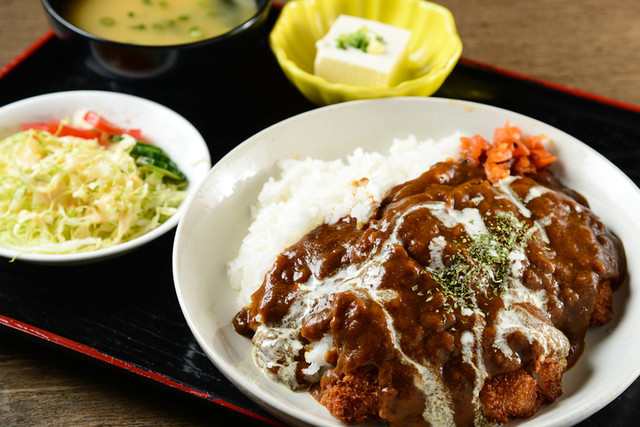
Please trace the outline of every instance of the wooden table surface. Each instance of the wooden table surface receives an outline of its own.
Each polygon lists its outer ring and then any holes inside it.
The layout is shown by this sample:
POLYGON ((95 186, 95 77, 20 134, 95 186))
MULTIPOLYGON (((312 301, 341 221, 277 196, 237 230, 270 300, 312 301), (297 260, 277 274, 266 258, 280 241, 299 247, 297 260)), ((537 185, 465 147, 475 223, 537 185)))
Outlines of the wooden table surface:
MULTIPOLYGON (((536 0, 515 2, 510 0, 444 0, 437 2, 452 10, 464 45, 463 56, 499 67, 630 104, 640 106, 640 3, 636 0, 618 0, 614 2, 599 0, 536 0)), ((229 423, 234 416, 226 411, 90 363, 71 354, 50 348, 0 330, 0 425, 220 425, 229 423)), ((48 25, 41 3, 37 0, 1 0, 0 15, 0 67, 8 63, 47 31, 48 25)))

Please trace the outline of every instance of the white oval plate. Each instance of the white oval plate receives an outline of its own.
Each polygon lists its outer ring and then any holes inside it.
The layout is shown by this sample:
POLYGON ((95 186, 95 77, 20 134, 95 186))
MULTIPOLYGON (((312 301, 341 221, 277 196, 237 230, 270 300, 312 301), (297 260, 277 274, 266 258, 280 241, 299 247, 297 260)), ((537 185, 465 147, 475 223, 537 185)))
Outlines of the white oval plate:
MULTIPOLYGON (((6 137, 21 130, 21 123, 64 119, 80 109, 92 109, 114 123, 126 128, 139 128, 148 139, 161 148, 173 159, 189 179, 188 198, 192 197, 199 185, 206 177, 211 167, 211 160, 207 145, 196 128, 184 118, 168 108, 152 101, 138 97, 121 93, 100 91, 66 91, 37 96, 12 103, 0 108, 0 138, 6 137)), ((187 208, 186 199, 174 215, 157 228, 140 237, 113 247, 87 252, 68 254, 19 253, 0 247, 0 256, 11 258, 18 256, 18 260, 44 264, 71 264, 92 262, 121 255, 151 241, 175 227, 187 208)))
POLYGON ((262 184, 276 170, 275 161, 288 157, 312 157, 328 160, 346 156, 360 145, 367 151, 377 150, 386 153, 394 137, 403 138, 413 134, 420 140, 432 138, 436 140, 460 131, 470 135, 478 133, 490 139, 495 129, 508 121, 527 134, 545 134, 554 142, 549 148, 559 159, 556 171, 562 181, 587 197, 593 209, 611 229, 623 239, 628 257, 630 282, 615 294, 615 316, 610 325, 588 332, 586 350, 576 366, 564 375, 564 395, 552 405, 545 405, 532 419, 515 422, 511 425, 542 426, 566 426, 574 424, 599 410, 626 389, 640 373, 640 300, 639 265, 632 261, 640 258, 640 224, 636 218, 640 208, 640 190, 619 170, 601 155, 569 135, 539 121, 510 111, 474 103, 434 98, 389 98, 379 100, 350 102, 317 109, 286 120, 255 135, 237 147, 215 165, 193 199, 178 227, 174 244, 173 267, 177 295, 185 317, 198 342, 211 360, 236 386, 267 410, 289 423, 300 425, 342 425, 307 393, 294 393, 264 377, 249 358, 250 341, 234 332, 231 322, 233 316, 240 309, 226 273, 226 264, 235 257, 251 219, 248 206, 255 203, 262 184))

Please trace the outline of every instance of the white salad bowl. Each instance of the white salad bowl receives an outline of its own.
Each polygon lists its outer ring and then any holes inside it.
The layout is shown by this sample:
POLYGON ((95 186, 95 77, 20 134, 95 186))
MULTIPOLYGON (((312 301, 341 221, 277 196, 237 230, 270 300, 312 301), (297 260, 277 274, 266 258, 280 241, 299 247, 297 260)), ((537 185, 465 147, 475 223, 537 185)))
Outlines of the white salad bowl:
POLYGON ((306 392, 292 392, 264 376, 250 358, 251 341, 233 331, 232 319, 241 307, 227 273, 227 264, 235 258, 252 218, 250 209, 265 181, 278 170, 275 163, 281 159, 310 157, 327 160, 344 158, 356 148, 387 153, 393 139, 415 135, 418 140, 439 139, 459 131, 470 136, 478 133, 491 140, 495 129, 508 122, 530 135, 544 134, 550 138, 549 150, 560 160, 553 167, 560 180, 586 197, 594 211, 624 243, 628 260, 628 280, 614 295, 615 314, 611 324, 588 331, 585 351, 576 365, 564 375, 564 394, 552 405, 544 405, 531 419, 514 421, 509 425, 544 426, 570 426, 596 412, 625 390, 640 373, 640 281, 640 265, 633 261, 640 258, 640 221, 636 220, 640 207, 640 191, 628 177, 596 151, 569 135, 540 121, 502 109, 470 102, 433 98, 391 98, 378 100, 355 101, 317 109, 283 121, 249 138, 217 163, 191 200, 176 233, 173 256, 174 279, 178 298, 185 317, 200 346, 216 366, 240 389, 269 412, 294 425, 341 426, 327 411, 306 392))
POLYGON ((167 107, 146 99, 126 94, 102 91, 66 91, 32 97, 0 107, 0 140, 22 130, 21 124, 29 122, 41 122, 51 120, 59 120, 72 116, 77 110, 88 109, 97 112, 108 120, 124 128, 132 128, 141 129, 146 138, 165 151, 185 174, 189 181, 187 196, 175 214, 155 229, 137 238, 111 247, 85 252, 62 254, 24 253, 4 248, 0 245, 0 256, 16 260, 45 264, 75 264, 93 262, 121 255, 139 247, 162 235, 176 226, 186 210, 188 200, 206 177, 211 167, 211 160, 208 148, 204 140, 196 128, 184 118, 167 107))

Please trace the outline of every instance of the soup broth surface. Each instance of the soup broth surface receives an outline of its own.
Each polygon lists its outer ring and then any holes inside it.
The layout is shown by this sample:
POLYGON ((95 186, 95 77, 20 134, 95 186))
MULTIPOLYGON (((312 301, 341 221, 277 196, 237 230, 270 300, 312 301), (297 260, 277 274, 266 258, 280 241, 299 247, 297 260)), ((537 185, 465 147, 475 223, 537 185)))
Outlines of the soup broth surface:
POLYGON ((66 18, 74 25, 88 32, 108 40, 143 45, 177 45, 207 39, 225 33, 253 16, 258 9, 255 0, 83 0, 74 0, 68 9, 66 18))

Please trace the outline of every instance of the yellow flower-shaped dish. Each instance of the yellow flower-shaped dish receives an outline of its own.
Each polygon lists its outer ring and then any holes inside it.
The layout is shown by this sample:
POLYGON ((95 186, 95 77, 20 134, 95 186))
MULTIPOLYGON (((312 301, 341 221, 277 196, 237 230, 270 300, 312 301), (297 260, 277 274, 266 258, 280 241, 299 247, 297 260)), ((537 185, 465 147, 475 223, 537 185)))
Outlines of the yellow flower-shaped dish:
POLYGON ((293 0, 285 4, 270 36, 270 46, 286 76, 309 100, 318 106, 359 99, 398 96, 429 96, 439 88, 455 66, 462 52, 462 44, 456 29, 454 19, 449 10, 437 4, 422 0, 293 0), (409 78, 392 87, 368 87, 331 83, 314 74, 314 61, 316 54, 316 42, 326 34, 337 17, 342 14, 361 17, 412 30, 407 55, 402 64, 409 78))

